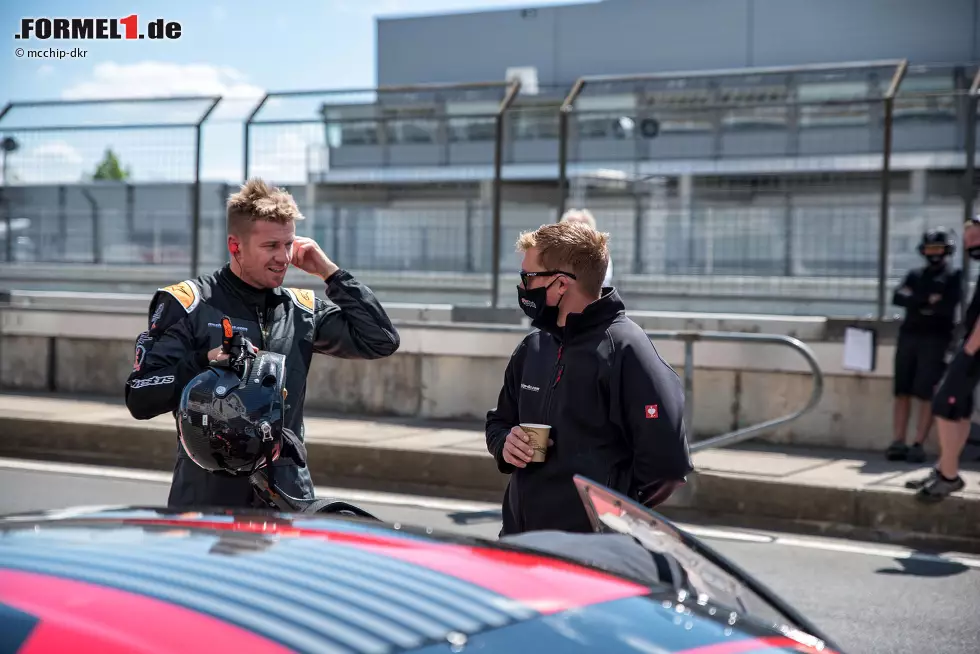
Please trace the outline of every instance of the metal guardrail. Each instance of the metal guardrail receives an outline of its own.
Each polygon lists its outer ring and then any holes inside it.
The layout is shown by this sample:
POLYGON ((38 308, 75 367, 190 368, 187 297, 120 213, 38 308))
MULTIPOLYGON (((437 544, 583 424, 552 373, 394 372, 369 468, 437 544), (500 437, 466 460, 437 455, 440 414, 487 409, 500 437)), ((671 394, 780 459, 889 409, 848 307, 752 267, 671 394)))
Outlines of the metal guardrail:
POLYGON ((692 430, 694 413, 694 389, 693 385, 694 369, 694 343, 706 341, 725 342, 746 342, 784 345, 799 352, 804 358, 810 367, 814 382, 810 398, 804 407, 790 414, 690 444, 691 453, 743 442, 763 432, 793 421, 803 416, 817 405, 822 396, 824 385, 823 374, 812 350, 798 339, 783 335, 712 331, 665 331, 649 330, 644 333, 652 340, 679 340, 684 342, 685 355, 684 360, 685 420, 688 430, 692 430))
MULTIPOLYGON (((794 349, 801 354, 809 366, 814 382, 809 401, 800 409, 790 414, 689 444, 692 453, 707 449, 740 443, 756 436, 763 432, 796 420, 812 410, 820 402, 824 387, 823 373, 813 351, 799 339, 785 335, 702 330, 643 330, 650 340, 668 340, 683 341, 685 346, 684 367, 685 423, 690 431, 693 421, 694 404, 693 399, 694 343, 710 341, 719 342, 740 342, 781 345, 794 349)), ((467 329, 494 332, 527 333, 527 328, 510 325, 486 325, 442 323, 427 323, 416 321, 398 321, 397 326, 414 327, 428 329, 467 329)))

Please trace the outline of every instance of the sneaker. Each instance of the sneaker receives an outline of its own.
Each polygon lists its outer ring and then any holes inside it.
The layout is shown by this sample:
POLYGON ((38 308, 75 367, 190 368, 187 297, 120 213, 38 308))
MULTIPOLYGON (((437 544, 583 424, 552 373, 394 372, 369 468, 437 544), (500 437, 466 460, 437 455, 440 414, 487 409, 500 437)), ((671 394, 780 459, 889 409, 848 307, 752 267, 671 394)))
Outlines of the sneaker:
POLYGON ((918 443, 914 443, 908 450, 906 456, 906 461, 910 463, 923 463, 927 459, 922 444, 918 443))
POLYGON ((961 477, 957 476, 956 480, 948 480, 938 475, 929 484, 918 490, 916 494, 916 499, 922 502, 929 503, 935 503, 940 501, 949 495, 963 489, 965 485, 961 477))
POLYGON ((918 490, 928 485, 938 477, 938 469, 932 468, 926 477, 916 480, 910 480, 905 483, 905 488, 914 490, 918 490))
POLYGON ((906 460, 908 449, 907 445, 903 442, 899 441, 894 441, 886 451, 886 458, 891 461, 902 461, 906 460))

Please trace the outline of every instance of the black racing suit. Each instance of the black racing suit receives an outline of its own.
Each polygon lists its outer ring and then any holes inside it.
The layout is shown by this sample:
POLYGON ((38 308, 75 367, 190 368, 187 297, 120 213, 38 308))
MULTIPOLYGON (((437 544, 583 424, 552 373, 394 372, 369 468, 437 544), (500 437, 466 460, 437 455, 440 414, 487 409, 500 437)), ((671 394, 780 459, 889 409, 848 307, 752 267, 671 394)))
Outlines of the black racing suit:
MULTIPOLYGON (((307 377, 314 352, 348 359, 376 359, 392 355, 399 346, 399 335, 373 292, 342 269, 326 280, 327 303, 307 289, 257 289, 245 283, 226 265, 215 272, 158 290, 151 301, 149 328, 138 336, 133 370, 126 383, 124 399, 132 416, 143 421, 171 411, 175 416, 184 386, 208 366, 208 352, 222 344, 221 318, 227 314, 236 331, 241 331, 258 349, 284 354, 287 360, 285 426, 304 440, 303 415, 307 377)), ((176 461, 168 504, 172 508, 212 506, 225 507, 249 507, 252 502, 252 490, 248 478, 227 478, 211 474, 192 462, 178 440, 176 461)), ((281 458, 276 464, 275 480, 282 490, 291 496, 313 499, 314 491, 309 471, 281 458)))
POLYGON ((572 479, 577 473, 644 504, 667 482, 682 481, 692 469, 684 422, 684 396, 681 381, 671 367, 663 361, 642 329, 625 315, 625 308, 616 290, 608 290, 581 313, 569 315, 564 329, 535 321, 533 330, 515 350, 508 364, 496 407, 487 413, 485 441, 501 472, 511 474, 503 504, 503 535, 539 530, 591 532, 592 527, 572 479), (549 424, 554 445, 547 450, 545 461, 518 468, 504 461, 502 451, 508 432, 521 423, 549 424))
POLYGON ((974 411, 974 393, 977 385, 980 381, 980 352, 973 356, 968 355, 962 348, 980 317, 980 279, 975 289, 960 326, 961 338, 957 345, 956 351, 946 370, 932 399, 932 411, 934 416, 954 421, 969 419, 974 411))
POLYGON ((893 296, 893 304, 906 308, 905 317, 900 327, 894 363, 894 386, 893 391, 895 396, 912 396, 924 400, 930 401, 945 370, 945 356, 951 344, 955 323, 955 311, 961 300, 961 271, 944 265, 940 267, 926 266, 909 272, 893 296))

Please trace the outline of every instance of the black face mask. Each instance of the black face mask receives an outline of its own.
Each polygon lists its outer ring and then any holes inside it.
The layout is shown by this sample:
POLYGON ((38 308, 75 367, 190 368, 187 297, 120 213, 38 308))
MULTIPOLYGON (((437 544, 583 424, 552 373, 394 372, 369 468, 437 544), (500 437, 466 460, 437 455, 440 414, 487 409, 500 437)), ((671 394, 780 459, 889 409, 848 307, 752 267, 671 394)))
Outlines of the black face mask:
POLYGON ((945 257, 942 255, 930 255, 925 257, 929 263, 931 267, 938 268, 943 266, 945 262, 945 257))
POLYGON ((973 247, 967 248, 967 252, 970 258, 974 260, 980 260, 980 246, 975 246, 973 247))
POLYGON ((557 320, 558 312, 558 305, 552 306, 547 306, 547 292, 550 287, 556 280, 545 286, 532 289, 527 289, 522 285, 517 286, 519 304, 524 313, 533 321, 546 320, 544 321, 557 320))

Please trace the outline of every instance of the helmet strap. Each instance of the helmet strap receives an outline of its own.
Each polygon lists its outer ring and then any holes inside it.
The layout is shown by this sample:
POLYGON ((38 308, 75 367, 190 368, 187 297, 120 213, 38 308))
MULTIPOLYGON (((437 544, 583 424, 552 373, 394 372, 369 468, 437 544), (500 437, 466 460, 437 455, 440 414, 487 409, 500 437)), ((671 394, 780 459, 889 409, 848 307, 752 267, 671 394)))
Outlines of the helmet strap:
POLYGON ((272 430, 268 422, 263 421, 259 426, 262 433, 262 451, 266 464, 267 476, 270 489, 274 494, 279 492, 275 483, 274 458, 275 444, 275 440, 272 435, 272 430))

